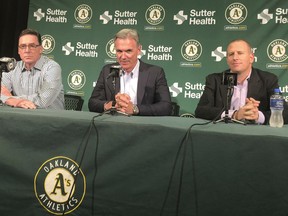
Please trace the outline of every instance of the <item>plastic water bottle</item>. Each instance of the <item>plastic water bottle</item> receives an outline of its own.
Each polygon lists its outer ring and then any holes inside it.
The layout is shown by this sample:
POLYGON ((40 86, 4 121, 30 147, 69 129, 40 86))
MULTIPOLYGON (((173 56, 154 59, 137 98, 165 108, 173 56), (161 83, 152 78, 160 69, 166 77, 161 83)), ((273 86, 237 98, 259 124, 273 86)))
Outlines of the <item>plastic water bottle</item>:
POLYGON ((283 118, 283 114, 282 114, 284 107, 284 99, 280 92, 281 91, 277 88, 278 89, 274 89, 274 93, 270 98, 270 104, 271 114, 270 118, 269 123, 271 127, 283 127, 283 122, 284 124, 283 118))

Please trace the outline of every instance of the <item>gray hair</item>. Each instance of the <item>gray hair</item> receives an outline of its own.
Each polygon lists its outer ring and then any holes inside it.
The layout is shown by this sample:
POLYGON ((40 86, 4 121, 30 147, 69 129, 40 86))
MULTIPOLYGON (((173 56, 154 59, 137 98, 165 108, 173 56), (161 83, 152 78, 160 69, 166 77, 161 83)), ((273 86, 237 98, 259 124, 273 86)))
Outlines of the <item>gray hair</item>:
POLYGON ((138 32, 136 31, 138 30, 132 29, 123 29, 118 32, 116 34, 114 38, 114 42, 115 42, 117 38, 123 39, 130 38, 134 39, 136 41, 137 45, 140 45, 139 36, 138 32))

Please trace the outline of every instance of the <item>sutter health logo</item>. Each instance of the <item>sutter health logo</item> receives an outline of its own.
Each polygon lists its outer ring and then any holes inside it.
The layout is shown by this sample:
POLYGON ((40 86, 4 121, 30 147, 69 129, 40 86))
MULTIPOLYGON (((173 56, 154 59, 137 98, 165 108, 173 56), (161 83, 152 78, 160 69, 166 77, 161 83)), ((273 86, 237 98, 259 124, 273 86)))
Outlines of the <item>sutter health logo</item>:
POLYGON ((40 21, 44 18, 45 18, 45 22, 58 23, 67 23, 67 17, 66 19, 67 10, 55 9, 48 8, 46 11, 47 12, 42 12, 42 8, 39 8, 38 10, 33 13, 33 15, 38 23, 40 21))
POLYGON ((171 97, 175 97, 173 98, 180 97, 180 96, 186 99, 200 99, 201 95, 202 96, 205 85, 201 83, 194 83, 186 82, 184 88, 180 86, 178 82, 176 82, 169 86, 169 90, 171 94, 171 97))
POLYGON ((43 207, 49 212, 55 215, 61 215, 70 213, 79 207, 82 202, 85 195, 86 189, 86 180, 84 175, 82 171, 76 162, 69 158, 61 156, 59 156, 50 159, 43 163, 38 170, 35 176, 34 181, 34 188, 35 194, 38 200, 43 207))
POLYGON ((99 19, 102 20, 103 24, 107 24, 111 21, 113 20, 113 24, 116 25, 137 25, 138 22, 136 18, 137 12, 131 11, 123 11, 118 10, 114 11, 114 17, 113 19, 113 15, 110 14, 110 11, 106 11, 101 15, 100 15, 99 19))
POLYGON ((147 60, 164 61, 171 61, 173 60, 172 51, 172 47, 161 45, 154 45, 150 44, 148 47, 147 60))
MULTIPOLYGON (((210 11, 206 9, 199 10, 193 9, 191 9, 190 12, 189 17, 190 15, 189 21, 189 25, 214 25, 216 24, 216 20, 214 17, 216 13, 216 11, 210 11)), ((185 14, 183 10, 180 10, 177 14, 173 16, 173 20, 177 21, 177 25, 181 25, 185 22, 184 21, 188 20, 188 15, 185 14)))
POLYGON ((76 45, 76 50, 74 46, 71 42, 67 42, 63 47, 62 45, 62 51, 66 52, 65 53, 65 55, 69 55, 74 52, 75 52, 75 56, 82 57, 98 57, 98 53, 97 50, 98 44, 94 44, 87 42, 77 42, 76 45))
POLYGON ((288 19, 287 15, 288 13, 288 9, 286 8, 276 8, 273 15, 273 11, 270 9, 265 8, 262 12, 257 15, 257 19, 260 20, 261 20, 261 24, 267 24, 271 19, 272 21, 274 16, 275 17, 274 19, 276 24, 288 24, 288 19))

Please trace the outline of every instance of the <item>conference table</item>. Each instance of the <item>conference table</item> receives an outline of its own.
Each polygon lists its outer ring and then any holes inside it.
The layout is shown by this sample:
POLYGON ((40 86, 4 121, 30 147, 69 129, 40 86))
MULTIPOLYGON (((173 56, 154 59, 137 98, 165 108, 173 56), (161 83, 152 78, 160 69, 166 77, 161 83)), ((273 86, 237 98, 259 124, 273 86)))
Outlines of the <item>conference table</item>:
POLYGON ((0 110, 1 129, 0 134, 0 162, 1 170, 0 185, 0 214, 4 216, 64 215, 131 216, 209 216, 213 215, 228 216, 288 216, 288 127, 272 128, 267 125, 244 125, 233 123, 210 123, 202 119, 175 117, 149 117, 102 114, 83 111, 27 110, 2 106, 0 110))

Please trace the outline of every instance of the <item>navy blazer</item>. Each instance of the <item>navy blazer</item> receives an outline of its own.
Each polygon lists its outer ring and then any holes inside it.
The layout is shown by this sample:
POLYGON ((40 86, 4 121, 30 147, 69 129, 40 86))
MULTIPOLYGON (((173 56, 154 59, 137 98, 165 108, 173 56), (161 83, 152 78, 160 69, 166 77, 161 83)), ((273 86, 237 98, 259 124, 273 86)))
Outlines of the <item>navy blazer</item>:
MULTIPOLYGON (((168 87, 167 82, 163 68, 153 65, 145 63, 140 60, 138 83, 137 92, 137 105, 139 109, 139 115, 160 116, 171 115, 172 109, 170 92, 168 87)), ((101 71, 95 87, 94 88, 88 103, 89 111, 101 113, 104 111, 104 104, 108 101, 113 101, 115 97, 115 91, 116 95, 120 90, 120 81, 119 77, 116 77, 115 81, 115 88, 112 82, 114 78, 112 77, 107 78, 110 72, 110 67, 115 64, 108 64, 103 67, 101 71)))
MULTIPOLYGON (((227 86, 222 84, 223 73, 229 72, 229 70, 223 71, 225 72, 211 74, 206 77, 206 85, 203 93, 197 106, 195 111, 195 115, 197 118, 201 118, 209 120, 220 119, 221 115, 226 103, 227 99, 227 86)), ((265 118, 264 124, 268 124, 271 113, 270 108, 270 97, 273 93, 275 88, 278 88, 278 80, 277 76, 271 73, 257 69, 258 68, 252 68, 251 76, 248 81, 248 87, 247 98, 251 97, 256 100, 260 101, 259 110, 264 114, 265 118)), ((285 125, 288 121, 287 114, 287 103, 285 103, 283 116, 285 125)), ((231 97, 229 102, 228 100, 229 105, 231 102, 231 97)))

